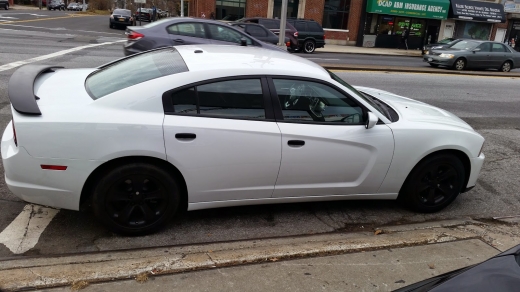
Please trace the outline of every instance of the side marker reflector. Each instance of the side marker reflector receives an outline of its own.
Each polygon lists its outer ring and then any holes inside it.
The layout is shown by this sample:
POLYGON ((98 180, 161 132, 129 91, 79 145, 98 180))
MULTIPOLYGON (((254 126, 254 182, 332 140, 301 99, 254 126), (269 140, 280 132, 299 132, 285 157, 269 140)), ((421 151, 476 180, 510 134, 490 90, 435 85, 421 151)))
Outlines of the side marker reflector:
POLYGON ((47 170, 56 170, 63 171, 67 169, 67 166, 53 165, 41 165, 41 168, 47 170))

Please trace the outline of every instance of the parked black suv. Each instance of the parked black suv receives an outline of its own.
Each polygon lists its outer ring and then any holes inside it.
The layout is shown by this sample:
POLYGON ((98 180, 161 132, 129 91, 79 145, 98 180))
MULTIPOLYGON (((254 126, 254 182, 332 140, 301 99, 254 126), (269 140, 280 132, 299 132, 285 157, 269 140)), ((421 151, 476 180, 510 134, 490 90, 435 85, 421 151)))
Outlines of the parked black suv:
POLYGON ((9 4, 8 0, 0 0, 0 7, 2 7, 6 10, 10 9, 9 8, 9 4))
POLYGON ((293 19, 291 18, 286 21, 295 27, 298 33, 297 37, 298 39, 298 50, 301 50, 306 53, 313 53, 316 48, 323 48, 325 44, 325 34, 323 28, 316 21, 305 19, 293 19))
MULTIPOLYGON (((240 29, 259 40, 265 42, 277 45, 278 41, 279 41, 279 37, 269 30, 263 26, 259 24, 253 23, 236 22, 232 23, 229 23, 230 25, 240 29)), ((285 45, 291 40, 287 37, 285 37, 285 45)))
POLYGON ((66 7, 64 3, 60 1, 51 1, 51 2, 47 4, 47 9, 50 10, 66 10, 66 7))
MULTIPOLYGON (((252 18, 243 18, 238 20, 237 22, 256 23, 261 25, 268 29, 277 35, 279 35, 280 25, 280 20, 278 19, 263 18, 257 17, 252 18)), ((286 32, 285 36, 290 39, 290 46, 287 46, 287 50, 292 52, 297 51, 299 47, 298 42, 298 32, 290 23, 286 23, 286 32)))

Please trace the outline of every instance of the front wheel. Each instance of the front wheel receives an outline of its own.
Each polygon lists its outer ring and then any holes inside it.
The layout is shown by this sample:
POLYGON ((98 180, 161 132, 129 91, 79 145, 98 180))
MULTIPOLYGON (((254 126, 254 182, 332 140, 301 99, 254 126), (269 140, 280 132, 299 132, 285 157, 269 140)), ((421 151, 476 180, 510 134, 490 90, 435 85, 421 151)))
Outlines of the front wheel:
POLYGON ((439 211, 447 206, 459 195, 462 190, 465 179, 465 170, 463 165, 459 158, 451 154, 438 154, 425 159, 416 166, 409 175, 399 194, 398 199, 410 209, 414 211, 427 213, 439 211))
POLYGON ((313 53, 315 50, 315 45, 314 41, 310 40, 306 40, 303 45, 303 51, 306 53, 313 53))
POLYGON ((512 65, 510 61, 505 61, 500 68, 500 71, 505 72, 510 72, 512 68, 512 65))
POLYGON ((466 60, 461 58, 460 58, 456 60, 453 66, 455 70, 461 71, 465 69, 466 65, 466 60))
POLYGON ((92 198, 94 214, 107 228, 114 232, 129 235, 139 235, 151 233, 161 228, 173 217, 179 207, 180 197, 180 190, 176 181, 167 171, 154 165, 146 163, 133 163, 117 167, 105 173, 95 187, 92 198))
POLYGON ((7 3, 4 9, 6 10, 9 10, 9 5, 7 3))

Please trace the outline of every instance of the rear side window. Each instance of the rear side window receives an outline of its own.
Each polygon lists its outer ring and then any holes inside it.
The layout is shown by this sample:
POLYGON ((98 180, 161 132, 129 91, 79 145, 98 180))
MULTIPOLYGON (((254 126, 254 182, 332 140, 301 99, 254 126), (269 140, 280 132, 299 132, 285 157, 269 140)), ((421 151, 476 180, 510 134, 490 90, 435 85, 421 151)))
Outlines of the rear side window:
POLYGON ((214 82, 193 87, 175 92, 171 95, 174 113, 179 114, 194 114, 203 116, 229 118, 252 119, 265 119, 265 111, 262 87, 260 79, 242 79, 238 80, 233 80, 214 82))
POLYGON ((295 23, 295 27, 297 31, 307 31, 306 24, 305 22, 299 21, 295 23))
POLYGON ((168 27, 167 29, 170 34, 186 36, 192 37, 205 38, 204 24, 200 23, 179 23, 181 24, 176 24, 168 27))
POLYGON ((308 21, 307 26, 308 31, 315 32, 323 32, 323 29, 318 23, 314 22, 309 22, 308 21))
POLYGON ((279 21, 275 20, 263 20, 263 19, 259 21, 259 23, 268 29, 279 29, 280 27, 279 21))
POLYGON ((95 100, 114 92, 146 81, 165 76, 188 71, 188 69, 183 59, 175 48, 167 48, 133 56, 114 63, 100 69, 94 72, 87 77, 85 84, 86 89, 90 96, 95 100))
POLYGON ((252 25, 250 25, 246 27, 246 31, 251 35, 255 37, 263 37, 267 36, 267 32, 262 28, 258 26, 252 25))

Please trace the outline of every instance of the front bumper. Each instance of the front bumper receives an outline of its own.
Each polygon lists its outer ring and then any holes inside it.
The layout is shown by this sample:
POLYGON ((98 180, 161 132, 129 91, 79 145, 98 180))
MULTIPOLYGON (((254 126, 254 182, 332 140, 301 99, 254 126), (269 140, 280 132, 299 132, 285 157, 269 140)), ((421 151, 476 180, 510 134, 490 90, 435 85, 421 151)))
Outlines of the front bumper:
POLYGON ((450 58, 452 59, 446 58, 442 58, 438 56, 434 55, 428 55, 428 54, 423 56, 423 62, 427 62, 431 64, 435 64, 441 66, 451 66, 454 64, 455 60, 455 58, 450 58))
POLYGON ((481 170, 485 159, 485 156, 482 152, 479 157, 473 158, 470 159, 471 171, 469 179, 466 188, 471 188, 475 186, 481 170))

